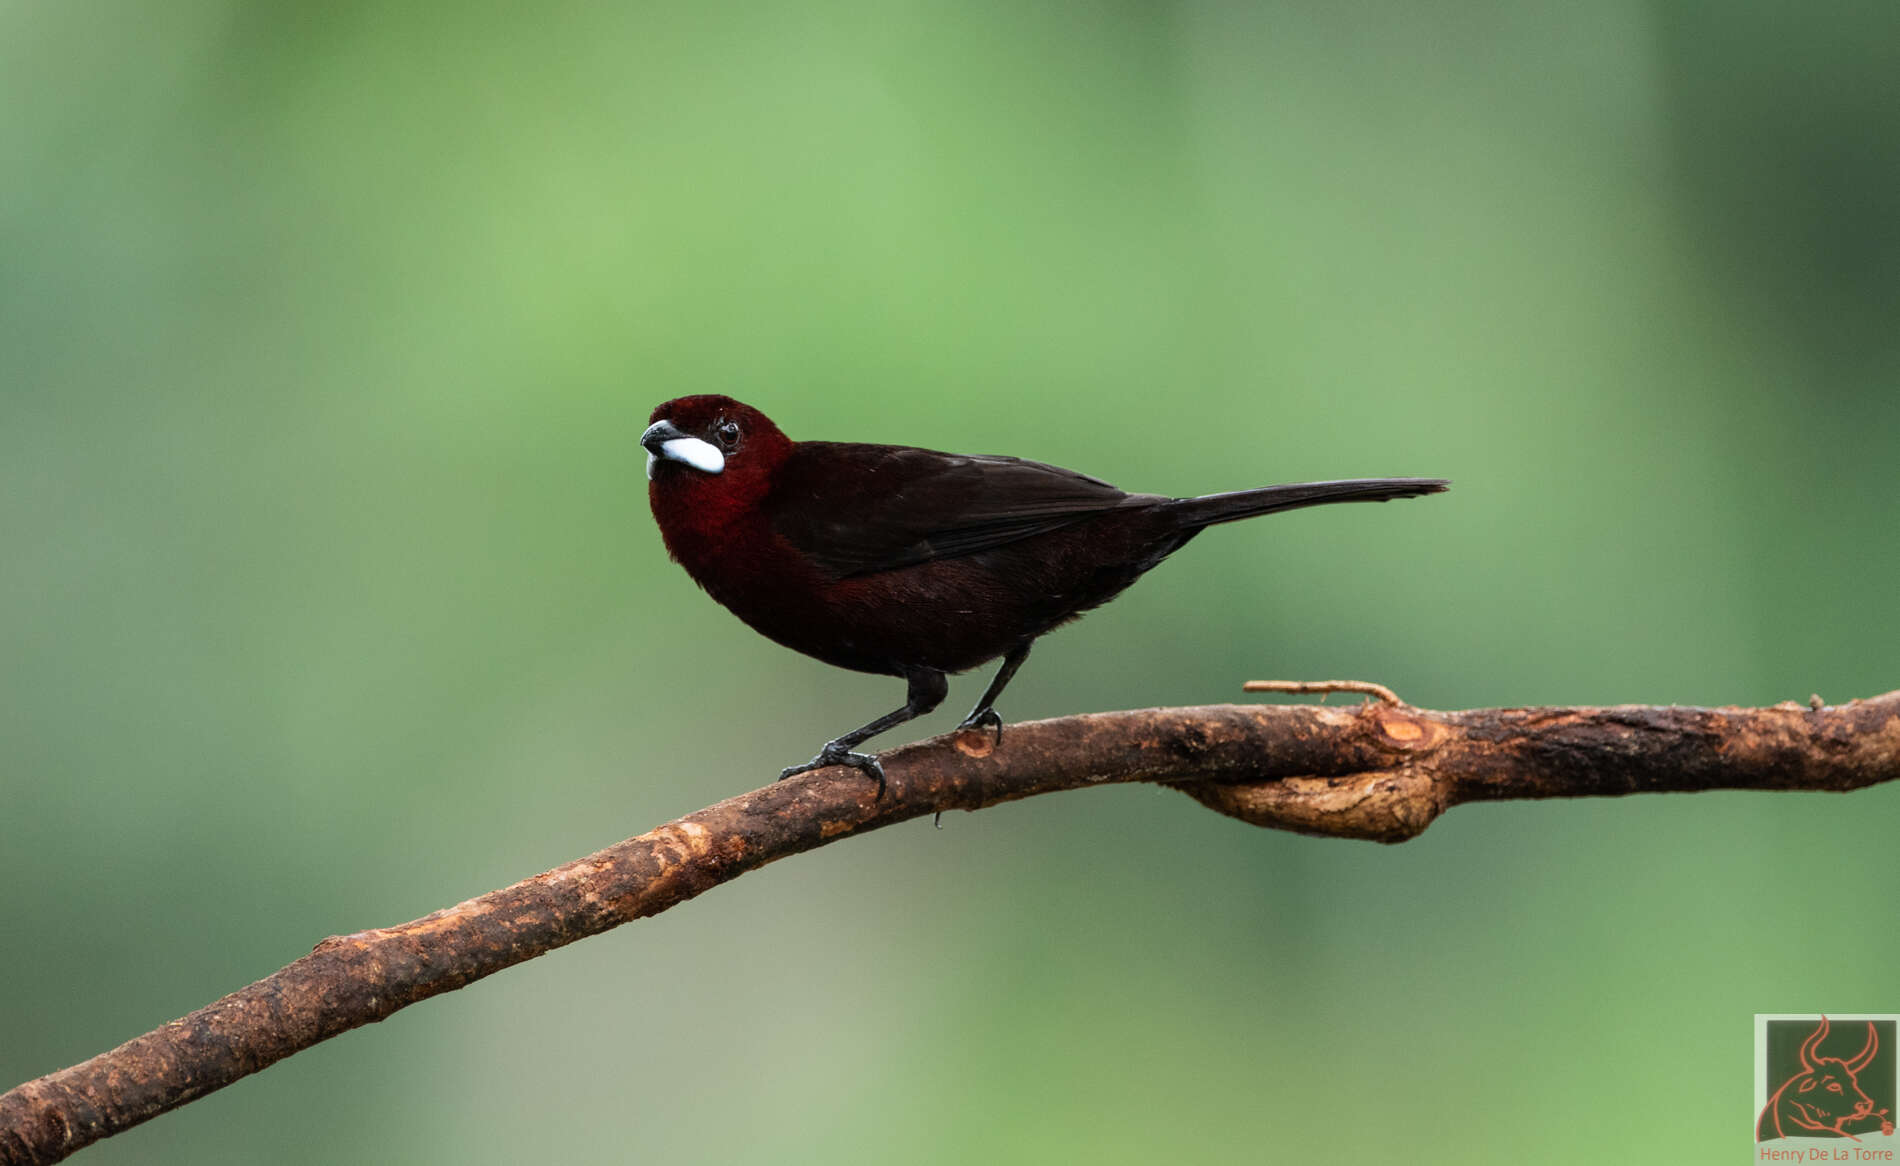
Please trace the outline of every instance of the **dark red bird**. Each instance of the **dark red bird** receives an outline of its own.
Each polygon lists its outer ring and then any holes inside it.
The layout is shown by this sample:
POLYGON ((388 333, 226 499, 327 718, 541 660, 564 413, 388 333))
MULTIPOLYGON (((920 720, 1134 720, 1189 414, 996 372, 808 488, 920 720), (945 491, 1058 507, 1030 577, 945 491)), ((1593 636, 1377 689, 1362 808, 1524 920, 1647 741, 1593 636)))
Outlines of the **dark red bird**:
POLYGON ((962 727, 1003 727, 993 705, 1040 635, 1111 599, 1209 525, 1322 503, 1384 500, 1442 492, 1449 483, 1440 479, 1385 478, 1284 485, 1184 499, 1128 493, 1079 472, 1010 457, 958 455, 911 447, 789 439, 759 411, 723 395, 698 395, 671 400, 655 409, 644 434, 651 505, 670 555, 712 596, 758 632, 787 647, 845 669, 904 677, 909 687, 904 706, 825 744, 811 761, 785 769, 781 777, 832 764, 854 765, 884 782, 877 759, 852 750, 865 740, 936 708, 949 691, 946 677, 1002 656, 1002 665, 962 727))

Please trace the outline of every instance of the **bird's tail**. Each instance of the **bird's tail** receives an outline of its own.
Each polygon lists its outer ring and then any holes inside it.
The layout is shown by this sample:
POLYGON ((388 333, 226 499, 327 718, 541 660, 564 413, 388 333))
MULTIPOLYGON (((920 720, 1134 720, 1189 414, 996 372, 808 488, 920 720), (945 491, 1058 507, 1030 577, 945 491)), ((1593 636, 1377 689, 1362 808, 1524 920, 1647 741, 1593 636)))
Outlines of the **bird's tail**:
POLYGON ((1420 478, 1378 478, 1290 484, 1176 500, 1169 510, 1184 529, 1195 529, 1214 524, 1310 506, 1349 501, 1382 501, 1439 493, 1448 489, 1448 480, 1420 478))

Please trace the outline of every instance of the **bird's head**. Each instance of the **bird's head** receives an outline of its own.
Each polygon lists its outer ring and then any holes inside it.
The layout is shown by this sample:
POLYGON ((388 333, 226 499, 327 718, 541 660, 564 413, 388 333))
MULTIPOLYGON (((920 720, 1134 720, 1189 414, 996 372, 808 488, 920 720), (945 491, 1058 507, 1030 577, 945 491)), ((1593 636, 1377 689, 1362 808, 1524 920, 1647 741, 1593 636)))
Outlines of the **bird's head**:
POLYGON ((651 500, 663 522, 672 519, 714 523, 764 496, 772 473, 790 452, 791 443, 769 418, 753 408, 724 395, 694 395, 671 400, 654 409, 642 438, 651 500))

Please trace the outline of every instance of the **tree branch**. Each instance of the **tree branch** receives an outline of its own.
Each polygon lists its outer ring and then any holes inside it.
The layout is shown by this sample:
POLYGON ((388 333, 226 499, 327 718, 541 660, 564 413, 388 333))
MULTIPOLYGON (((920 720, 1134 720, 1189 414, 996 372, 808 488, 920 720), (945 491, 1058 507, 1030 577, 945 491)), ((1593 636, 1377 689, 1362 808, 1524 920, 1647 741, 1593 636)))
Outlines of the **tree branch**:
POLYGON ((1785 704, 1763 709, 1655 707, 1497 709, 1438 713, 1383 700, 1353 707, 1217 706, 1093 714, 1009 726, 1002 749, 982 730, 935 738, 884 754, 890 789, 882 801, 856 769, 823 769, 724 801, 566 865, 405 924, 326 939, 309 954, 240 991, 85 1062, 24 1084, 0 1097, 0 1164, 48 1163, 238 1080, 302 1049, 566 944, 666 909, 769 862, 872 829, 952 808, 971 810, 1043 793, 1124 782, 1166 783, 1222 813, 1261 826, 1395 843, 1414 837, 1447 808, 1464 802, 1722 789, 1849 790, 1900 778, 1900 691, 1836 707, 1785 704))

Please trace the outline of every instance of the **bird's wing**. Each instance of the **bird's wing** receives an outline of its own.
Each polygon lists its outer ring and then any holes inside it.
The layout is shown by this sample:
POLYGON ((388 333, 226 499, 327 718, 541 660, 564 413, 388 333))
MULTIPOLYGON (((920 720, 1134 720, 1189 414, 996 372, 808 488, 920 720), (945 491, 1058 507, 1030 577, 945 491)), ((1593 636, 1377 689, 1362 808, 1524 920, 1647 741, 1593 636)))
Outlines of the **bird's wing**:
POLYGON ((959 455, 906 447, 802 441, 773 479, 768 508, 773 528, 798 550, 839 576, 861 575, 975 553, 1053 530, 1113 509, 1152 501, 1075 471, 1010 457, 959 455))

